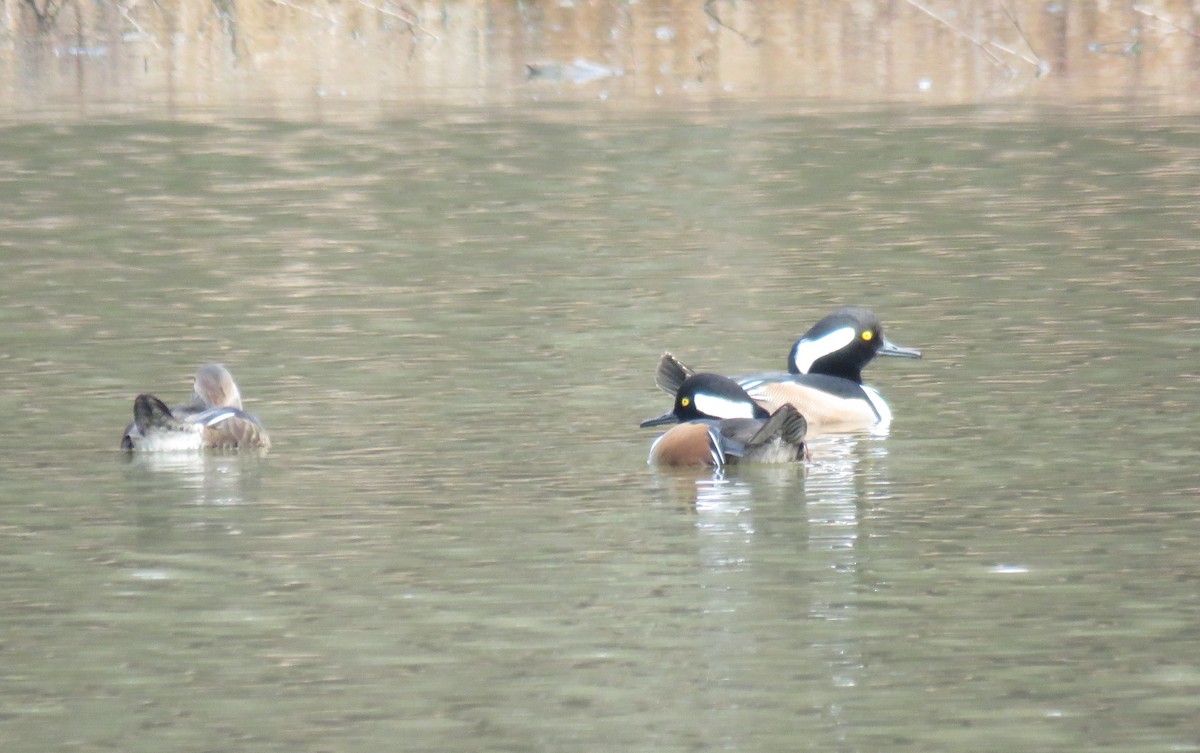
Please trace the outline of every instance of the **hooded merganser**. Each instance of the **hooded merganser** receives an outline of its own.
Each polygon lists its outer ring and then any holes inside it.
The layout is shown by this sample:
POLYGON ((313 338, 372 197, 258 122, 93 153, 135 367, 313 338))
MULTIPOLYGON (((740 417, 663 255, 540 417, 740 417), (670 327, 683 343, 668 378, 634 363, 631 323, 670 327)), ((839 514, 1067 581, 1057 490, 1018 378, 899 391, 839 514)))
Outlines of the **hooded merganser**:
POLYGON ((733 380, 713 374, 704 373, 687 376, 678 386, 673 411, 641 423, 641 427, 680 423, 655 440, 649 454, 648 463, 672 466, 717 466, 746 462, 774 463, 791 462, 807 457, 805 438, 807 424, 804 417, 792 406, 786 404, 770 415, 760 406, 733 380))
POLYGON ((191 403, 171 409, 154 395, 141 394, 134 401, 134 422, 128 426, 122 438, 121 446, 123 450, 168 451, 210 449, 269 448, 270 442, 267 432, 257 418, 243 410, 240 391, 227 368, 211 362, 200 367, 195 374, 191 403))
MULTIPOLYGON (((862 383, 862 370, 876 355, 921 358, 920 350, 895 345, 884 337, 880 320, 873 312, 861 307, 843 307, 825 316, 794 343, 788 357, 788 373, 766 373, 735 378, 737 382, 756 401, 768 410, 775 410, 786 403, 795 406, 814 428, 825 430, 853 429, 888 424, 892 417, 891 410, 878 392, 862 383)), ((661 359, 656 382, 663 390, 673 393, 693 371, 667 352, 661 359)))

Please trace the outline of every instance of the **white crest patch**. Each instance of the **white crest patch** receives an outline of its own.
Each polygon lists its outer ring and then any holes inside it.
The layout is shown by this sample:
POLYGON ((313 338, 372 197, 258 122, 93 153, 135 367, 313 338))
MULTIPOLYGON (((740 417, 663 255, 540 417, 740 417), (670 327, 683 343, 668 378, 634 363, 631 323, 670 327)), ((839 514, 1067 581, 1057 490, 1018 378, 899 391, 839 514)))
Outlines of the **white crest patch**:
POLYGON ((845 326, 832 331, 818 338, 800 341, 796 347, 793 359, 793 365, 799 374, 807 374, 816 360, 842 349, 857 339, 857 330, 851 326, 845 326))
POLYGON ((719 419, 742 418, 754 418, 754 404, 744 400, 736 400, 704 393, 699 393, 694 396, 694 404, 697 410, 706 415, 719 419))

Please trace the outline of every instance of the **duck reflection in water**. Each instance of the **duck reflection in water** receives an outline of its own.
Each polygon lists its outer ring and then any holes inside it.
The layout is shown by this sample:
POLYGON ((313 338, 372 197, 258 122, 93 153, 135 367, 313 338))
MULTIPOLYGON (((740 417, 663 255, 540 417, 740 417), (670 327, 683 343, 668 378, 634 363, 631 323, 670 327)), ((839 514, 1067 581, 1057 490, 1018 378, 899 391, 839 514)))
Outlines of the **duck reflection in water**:
POLYGON ((238 507, 256 502, 260 496, 261 483, 266 463, 260 452, 131 452, 125 453, 128 463, 130 487, 147 493, 137 497, 155 510, 170 510, 176 503, 206 507, 238 507))

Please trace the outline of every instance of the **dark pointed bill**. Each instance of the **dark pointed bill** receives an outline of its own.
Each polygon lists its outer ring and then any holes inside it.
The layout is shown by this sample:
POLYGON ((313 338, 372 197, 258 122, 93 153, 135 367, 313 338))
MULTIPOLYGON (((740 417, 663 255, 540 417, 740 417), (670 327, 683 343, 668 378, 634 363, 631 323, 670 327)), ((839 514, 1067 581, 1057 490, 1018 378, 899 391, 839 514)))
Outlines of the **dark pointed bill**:
POLYGON ((640 428, 645 428, 679 422, 678 418, 672 411, 655 418, 648 419, 640 423, 640 428))
POLYGON ((876 354, 880 356, 890 356, 912 358, 922 358, 921 350, 900 346, 884 338, 880 347, 876 354))

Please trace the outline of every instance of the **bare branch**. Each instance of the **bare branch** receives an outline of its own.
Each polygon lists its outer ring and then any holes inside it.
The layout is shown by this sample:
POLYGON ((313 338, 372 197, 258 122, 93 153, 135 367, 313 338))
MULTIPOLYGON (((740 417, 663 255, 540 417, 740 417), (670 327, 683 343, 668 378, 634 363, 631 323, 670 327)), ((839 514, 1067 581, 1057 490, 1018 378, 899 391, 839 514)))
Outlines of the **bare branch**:
POLYGON ((1200 39, 1200 35, 1149 7, 1141 4, 1135 4, 1132 9, 1138 13, 1154 19, 1164 24, 1173 30, 1182 32, 1194 38, 1200 39))
POLYGON ((1011 75, 1015 75, 1016 71, 990 49, 991 45, 985 40, 979 38, 962 29, 934 11, 916 0, 904 0, 909 4, 937 21, 955 33, 973 44, 994 64, 1003 68, 1011 75))
POLYGON ((738 36, 745 42, 753 46, 757 46, 763 42, 762 38, 753 38, 748 34, 725 23, 719 16, 714 6, 717 0, 705 0, 703 8, 705 14, 718 26, 727 30, 738 36))
MULTIPOLYGON (((1003 0, 999 0, 999 4, 1025 43, 1027 48, 1034 57, 1031 59, 1023 55, 1018 55, 1027 62, 1041 69, 1043 62, 1041 57, 1035 50, 1031 41, 1024 31, 1016 17, 1008 6, 1003 0)), ((1016 55, 1015 51, 1010 54, 1016 55)))

